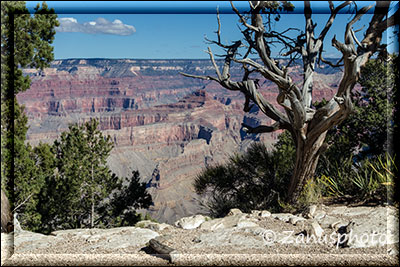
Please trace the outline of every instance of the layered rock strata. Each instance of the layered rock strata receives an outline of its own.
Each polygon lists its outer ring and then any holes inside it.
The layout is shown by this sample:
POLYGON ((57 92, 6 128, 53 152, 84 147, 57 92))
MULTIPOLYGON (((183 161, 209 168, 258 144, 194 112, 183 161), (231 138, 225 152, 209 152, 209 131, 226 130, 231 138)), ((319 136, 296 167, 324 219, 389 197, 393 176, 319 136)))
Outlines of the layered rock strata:
MULTIPOLYGON (((240 129, 243 122, 252 126, 271 123, 255 106, 248 115, 243 112, 244 99, 240 92, 228 91, 215 83, 183 77, 179 71, 201 75, 214 75, 214 69, 208 60, 156 60, 106 59, 72 59, 54 61, 50 67, 39 72, 33 69, 24 70, 32 79, 31 88, 17 96, 20 103, 24 105, 29 121, 28 141, 33 145, 43 142, 52 142, 72 123, 81 123, 94 117, 99 119, 101 130, 112 137, 115 145, 108 162, 112 170, 119 176, 128 177, 133 169, 138 169, 152 194, 155 204, 147 212, 158 220, 170 223, 183 216, 187 216, 201 211, 192 183, 196 175, 206 166, 223 162, 233 153, 245 150, 252 141, 261 141, 270 145, 274 143, 279 133, 261 135, 247 135, 240 129)), ((317 100, 331 97, 341 74, 324 66, 315 77, 315 89, 314 94, 317 100)), ((267 99, 276 105, 277 90, 271 83, 259 77, 262 92, 267 99)), ((291 68, 294 81, 301 83, 302 78, 299 74, 299 65, 291 68)), ((241 79, 240 66, 234 65, 231 72, 233 79, 241 79)))

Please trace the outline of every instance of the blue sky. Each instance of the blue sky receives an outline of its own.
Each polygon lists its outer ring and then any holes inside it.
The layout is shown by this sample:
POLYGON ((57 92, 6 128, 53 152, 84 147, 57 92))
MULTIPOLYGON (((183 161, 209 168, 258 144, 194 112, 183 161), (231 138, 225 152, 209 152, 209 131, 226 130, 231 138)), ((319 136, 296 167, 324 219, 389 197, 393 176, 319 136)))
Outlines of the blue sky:
MULTIPOLYGON (((216 12, 216 7, 219 7, 222 26, 222 41, 230 42, 241 38, 241 34, 238 28, 238 16, 232 13, 229 1, 200 1, 196 2, 184 1, 156 1, 152 2, 144 1, 95 1, 91 2, 87 1, 47 1, 48 6, 55 9, 61 24, 57 31, 53 45, 56 59, 75 58, 134 58, 138 59, 201 58, 209 58, 205 51, 210 44, 205 43, 204 36, 214 40, 217 27, 216 12)), ((275 25, 275 30, 280 31, 294 26, 304 30, 303 2, 293 2, 296 7, 292 14, 282 14, 281 20, 275 25)), ((343 40, 343 30, 351 16, 347 14, 339 14, 327 37, 325 48, 326 52, 325 57, 339 56, 337 51, 329 45, 334 33, 338 40, 343 40)), ((311 2, 314 14, 313 19, 318 25, 315 31, 319 32, 327 20, 327 2, 311 2)), ((355 30, 365 25, 366 30, 371 15, 366 14, 355 26, 355 30)), ((248 2, 234 2, 239 10, 247 10, 248 2)), ((27 8, 32 11, 39 1, 27 1, 27 8)), ((215 54, 222 53, 217 47, 210 45, 215 54)), ((374 2, 359 2, 359 6, 370 4, 374 2)), ((362 38, 362 32, 357 34, 362 38)), ((345 8, 344 12, 350 11, 345 8)), ((335 2, 335 6, 339 4, 335 2)))

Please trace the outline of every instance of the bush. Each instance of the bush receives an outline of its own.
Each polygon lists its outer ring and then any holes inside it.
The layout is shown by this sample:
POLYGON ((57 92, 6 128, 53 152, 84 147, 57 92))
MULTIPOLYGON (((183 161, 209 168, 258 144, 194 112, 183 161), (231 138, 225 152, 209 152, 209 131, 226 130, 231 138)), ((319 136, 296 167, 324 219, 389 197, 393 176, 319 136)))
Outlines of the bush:
POLYGON ((208 208, 212 217, 221 217, 226 215, 231 208, 238 208, 245 212, 249 212, 254 209, 262 210, 267 209, 274 211, 280 210, 280 199, 285 198, 286 187, 290 174, 286 171, 292 169, 282 166, 287 162, 281 160, 283 154, 275 151, 270 153, 264 144, 260 143, 255 143, 242 155, 237 154, 231 157, 227 163, 219 165, 208 167, 200 174, 196 177, 194 185, 197 193, 204 196, 206 200, 203 204, 208 208))

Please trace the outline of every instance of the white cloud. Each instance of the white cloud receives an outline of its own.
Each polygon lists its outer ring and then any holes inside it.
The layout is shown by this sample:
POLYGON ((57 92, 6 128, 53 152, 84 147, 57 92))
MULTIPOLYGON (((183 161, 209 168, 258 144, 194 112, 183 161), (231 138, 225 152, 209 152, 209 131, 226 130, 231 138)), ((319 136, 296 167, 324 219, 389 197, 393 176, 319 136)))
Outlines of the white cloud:
POLYGON ((94 21, 86 22, 82 24, 78 22, 75 18, 69 17, 67 18, 59 18, 60 26, 55 29, 59 32, 79 32, 91 34, 104 34, 121 35, 125 36, 127 35, 131 35, 136 32, 134 26, 125 24, 120 20, 116 19, 112 22, 108 21, 108 20, 101 17, 98 18, 94 21))
POLYGON ((60 18, 59 20, 61 21, 73 23, 77 23, 77 20, 75 18, 71 18, 67 17, 68 18, 60 18))

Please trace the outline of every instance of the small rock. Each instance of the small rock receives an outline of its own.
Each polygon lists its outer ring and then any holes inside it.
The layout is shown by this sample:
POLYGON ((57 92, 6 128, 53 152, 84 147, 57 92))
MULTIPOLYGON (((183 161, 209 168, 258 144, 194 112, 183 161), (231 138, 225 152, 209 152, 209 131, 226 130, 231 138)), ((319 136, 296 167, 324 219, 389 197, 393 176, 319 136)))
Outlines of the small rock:
POLYGON ((194 229, 198 227, 203 223, 206 221, 206 217, 202 215, 193 215, 195 216, 186 217, 182 218, 175 222, 175 226, 185 229, 194 229))
POLYGON ((326 215, 327 214, 323 211, 317 211, 319 212, 315 212, 313 216, 313 218, 317 220, 318 221, 322 220, 326 215))
POLYGON ((165 229, 171 229, 172 227, 171 225, 164 223, 154 223, 149 225, 149 229, 156 231, 161 231, 165 229))
POLYGON ((399 255, 399 251, 397 249, 393 248, 389 248, 388 251, 388 255, 396 256, 399 255))
POLYGON ((202 241, 197 237, 196 237, 191 241, 195 243, 199 243, 202 241))
POLYGON ((309 218, 313 218, 314 216, 315 210, 316 212, 317 207, 316 205, 312 205, 310 206, 309 206, 307 214, 308 219, 309 218))
POLYGON ((261 215, 261 211, 257 210, 251 210, 251 215, 256 216, 260 216, 261 215))
POLYGON ((163 238, 154 238, 149 241, 149 246, 155 251, 159 254, 160 257, 167 259, 171 263, 176 263, 179 257, 179 252, 171 247, 165 245, 165 239, 163 238))
MULTIPOLYGON (((96 243, 97 242, 102 238, 101 235, 95 235, 91 236, 87 236, 87 238, 85 235, 84 239, 85 238, 87 243, 92 244, 96 243)), ((110 242, 110 240, 107 241, 110 242)))
POLYGON ((286 222, 289 222, 289 219, 294 216, 295 215, 293 215, 289 213, 274 213, 276 214, 271 214, 271 218, 272 217, 279 220, 286 222))
POLYGON ((207 221, 205 222, 200 225, 200 229, 205 230, 211 230, 211 231, 224 228, 226 227, 224 225, 222 219, 213 219, 215 220, 207 221))
POLYGON ((170 255, 170 262, 173 264, 178 262, 179 260, 180 255, 179 251, 175 250, 171 252, 170 251, 169 257, 170 255))
POLYGON ((263 217, 270 217, 271 216, 271 212, 267 211, 268 210, 265 210, 261 211, 261 212, 260 216, 263 217))
POLYGON ((335 229, 335 225, 338 224, 343 223, 343 224, 347 222, 348 223, 349 221, 345 219, 341 218, 337 216, 333 216, 326 214, 325 216, 318 220, 317 220, 319 224, 320 224, 323 229, 328 228, 335 229))
POLYGON ((318 223, 314 221, 311 225, 311 234, 318 238, 321 238, 323 235, 324 231, 318 223))
POLYGON ((339 228, 337 226, 342 222, 340 221, 336 221, 332 223, 329 225, 330 230, 331 229, 337 230, 339 228))
POLYGON ((293 216, 289 218, 289 222, 294 225, 295 225, 299 222, 302 222, 307 220, 301 217, 295 216, 293 216))
POLYGON ((238 222, 241 220, 249 220, 247 219, 246 218, 246 214, 244 214, 240 213, 235 215, 229 216, 223 217, 225 218, 221 218, 210 220, 205 222, 200 225, 200 229, 213 231, 219 229, 233 228, 237 226, 238 222))
POLYGON ((158 223, 148 220, 142 220, 144 221, 139 221, 135 226, 137 227, 150 229, 156 231, 161 231, 165 229, 169 229, 173 227, 172 226, 168 224, 164 223, 158 223))
POLYGON ((230 209, 229 214, 228 212, 227 216, 237 215, 238 214, 242 214, 242 211, 240 209, 234 208, 232 209, 230 209))

